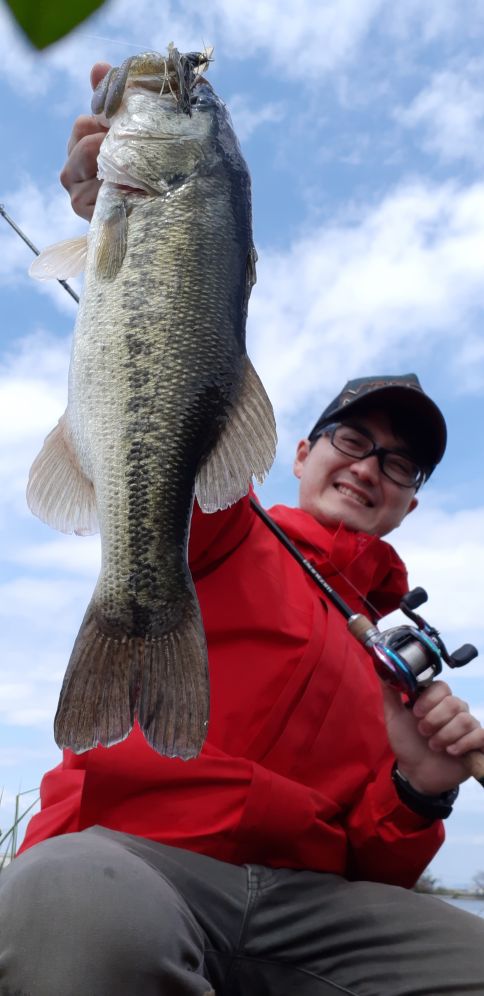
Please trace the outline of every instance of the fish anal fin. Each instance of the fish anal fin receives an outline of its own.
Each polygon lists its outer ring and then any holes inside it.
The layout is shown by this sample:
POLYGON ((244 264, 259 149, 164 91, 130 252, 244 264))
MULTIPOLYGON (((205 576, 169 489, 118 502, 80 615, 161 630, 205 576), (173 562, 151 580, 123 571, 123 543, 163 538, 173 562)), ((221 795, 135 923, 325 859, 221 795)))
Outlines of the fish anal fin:
POLYGON ((198 471, 195 487, 196 498, 203 511, 212 512, 229 507, 247 493, 253 477, 261 484, 274 461, 277 439, 274 415, 271 403, 256 371, 247 356, 244 374, 238 396, 232 407, 226 424, 216 444, 198 471))
POLYGON ((43 521, 61 532, 88 535, 98 531, 98 523, 94 488, 92 483, 80 468, 70 439, 66 412, 45 440, 42 448, 31 467, 27 489, 27 502, 31 511, 43 521))
POLYGON ((110 207, 108 212, 101 219, 97 235, 95 254, 95 262, 96 274, 100 279, 112 280, 120 270, 126 253, 127 243, 127 216, 124 201, 110 207))
POLYGON ((85 268, 87 256, 88 236, 84 235, 78 238, 68 239, 52 245, 43 250, 30 266, 29 275, 39 280, 58 279, 66 279, 81 274, 85 268))

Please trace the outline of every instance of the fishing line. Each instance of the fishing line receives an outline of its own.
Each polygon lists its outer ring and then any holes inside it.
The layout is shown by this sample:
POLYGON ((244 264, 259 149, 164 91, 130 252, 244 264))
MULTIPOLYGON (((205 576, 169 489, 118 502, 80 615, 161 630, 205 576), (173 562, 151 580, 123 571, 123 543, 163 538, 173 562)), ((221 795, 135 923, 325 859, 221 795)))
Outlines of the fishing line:
MULTIPOLYGON (((91 40, 98 40, 106 42, 110 44, 133 48, 137 51, 141 50, 151 51, 151 45, 148 44, 146 47, 144 43, 138 43, 118 40, 101 36, 97 36, 85 33, 82 33, 82 37, 91 40)), ((98 61, 104 61, 103 59, 98 61)))
MULTIPOLYGON (((3 204, 0 204, 0 213, 5 220, 27 245, 35 255, 40 256, 40 251, 30 240, 18 225, 14 221, 7 212, 3 204)), ((64 280, 58 278, 58 283, 64 288, 77 303, 79 303, 79 297, 70 285, 64 280)))

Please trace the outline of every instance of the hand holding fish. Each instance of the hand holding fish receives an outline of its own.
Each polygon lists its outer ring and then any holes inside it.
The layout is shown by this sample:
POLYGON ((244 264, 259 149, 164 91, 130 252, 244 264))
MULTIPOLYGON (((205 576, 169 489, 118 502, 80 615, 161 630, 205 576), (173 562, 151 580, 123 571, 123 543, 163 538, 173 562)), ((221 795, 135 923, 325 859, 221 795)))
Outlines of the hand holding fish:
MULTIPOLYGON (((78 215, 86 220, 91 221, 98 192, 102 181, 97 178, 97 160, 101 145, 108 129, 96 115, 82 115, 75 120, 68 144, 68 158, 60 174, 60 180, 70 195, 72 208, 78 215)), ((91 70, 91 83, 94 90, 111 68, 108 63, 96 63, 91 70)))
POLYGON ((421 692, 412 708, 405 708, 399 693, 387 685, 383 685, 383 699, 388 736, 401 773, 406 777, 415 790, 424 794, 433 795, 448 791, 469 778, 469 768, 459 759, 470 751, 484 750, 484 730, 478 720, 471 715, 467 703, 455 696, 445 681, 435 680, 421 692))
POLYGON ((77 212, 87 218, 96 203, 88 236, 45 249, 30 269, 40 280, 86 271, 70 364, 68 408, 32 466, 26 498, 32 511, 57 530, 85 534, 101 530, 102 570, 75 643, 62 688, 55 724, 56 743, 79 753, 99 744, 109 746, 127 737, 136 716, 149 743, 161 753, 186 759, 198 755, 207 733, 209 699, 206 644, 199 606, 186 558, 193 497, 206 513, 230 506, 248 492, 252 477, 262 481, 274 458, 276 438, 272 406, 245 350, 245 321, 257 260, 251 232, 250 177, 224 105, 201 75, 211 56, 208 52, 182 55, 170 45, 167 58, 153 52, 133 57, 105 75, 106 65, 95 66, 93 112, 106 117, 100 126, 92 118, 78 118, 69 146, 70 157, 62 176, 77 212), (96 153, 99 179, 92 177, 96 153))

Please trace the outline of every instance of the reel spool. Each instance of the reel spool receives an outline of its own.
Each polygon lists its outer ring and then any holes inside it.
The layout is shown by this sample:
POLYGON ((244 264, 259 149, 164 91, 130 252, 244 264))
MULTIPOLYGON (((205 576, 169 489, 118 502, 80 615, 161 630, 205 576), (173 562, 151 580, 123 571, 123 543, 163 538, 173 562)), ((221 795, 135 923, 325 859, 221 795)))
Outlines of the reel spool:
POLYGON ((363 616, 353 616, 348 622, 349 629, 373 656, 376 669, 380 677, 407 695, 410 702, 414 701, 420 689, 428 686, 433 679, 442 671, 442 660, 452 668, 464 666, 478 655, 477 649, 471 644, 465 644, 449 655, 439 632, 414 611, 429 598, 423 588, 415 588, 404 596, 400 604, 401 611, 410 618, 415 625, 397 626, 381 632, 366 619, 368 626, 365 631, 363 616))

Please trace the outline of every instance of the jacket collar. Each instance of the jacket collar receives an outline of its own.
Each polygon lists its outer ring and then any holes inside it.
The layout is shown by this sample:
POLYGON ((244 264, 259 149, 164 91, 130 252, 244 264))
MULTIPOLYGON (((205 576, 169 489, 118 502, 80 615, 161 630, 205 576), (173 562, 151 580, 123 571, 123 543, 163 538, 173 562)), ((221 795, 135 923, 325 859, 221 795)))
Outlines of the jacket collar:
POLYGON ((408 589, 407 571, 402 561, 392 546, 378 537, 350 530, 341 524, 333 528, 324 526, 317 522, 311 514, 300 509, 277 505, 268 511, 273 519, 287 534, 301 552, 348 603, 353 610, 371 614, 373 620, 397 608, 402 597, 408 589))

